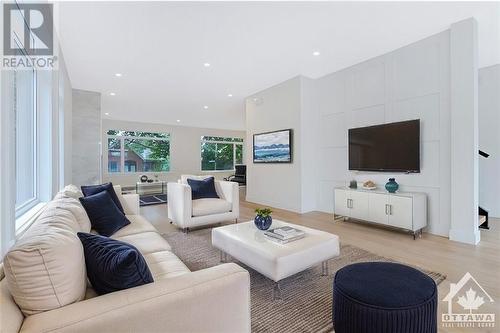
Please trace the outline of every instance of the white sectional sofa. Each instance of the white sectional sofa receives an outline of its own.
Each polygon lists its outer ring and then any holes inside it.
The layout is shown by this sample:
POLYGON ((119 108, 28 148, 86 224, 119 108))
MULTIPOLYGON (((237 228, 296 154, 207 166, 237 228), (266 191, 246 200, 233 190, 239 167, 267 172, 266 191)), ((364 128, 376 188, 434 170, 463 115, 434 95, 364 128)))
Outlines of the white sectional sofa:
MULTIPOLYGON (((87 282, 87 286, 79 300, 47 311, 37 311, 33 314, 28 315, 21 310, 11 293, 12 287, 4 275, 15 273, 15 266, 5 270, 0 264, 0 320, 2 333, 25 332, 199 332, 250 332, 250 285, 248 272, 235 264, 222 264, 218 266, 193 272, 173 253, 169 244, 146 219, 139 215, 138 195, 120 195, 120 188, 115 188, 127 216, 131 223, 110 237, 132 244, 138 248, 144 257, 153 276, 155 282, 141 286, 98 296, 87 282)), ((45 217, 43 212, 22 237, 50 237, 51 228, 67 228, 64 230, 73 230, 76 238, 82 216, 67 214, 69 210, 74 213, 75 204, 79 204, 78 200, 65 197, 65 202, 73 205, 72 210, 57 202, 64 195, 58 194, 54 200, 56 209, 66 209, 64 216, 71 218, 57 220, 57 214, 45 217)), ((80 269, 86 266, 81 256, 71 257, 69 252, 51 257, 52 262, 64 258, 69 265, 59 262, 52 263, 69 270, 76 266, 80 269)), ((69 278, 72 274, 49 275, 54 273, 48 269, 46 273, 51 279, 60 279, 69 278)), ((61 291, 46 289, 47 297, 52 297, 61 291)), ((72 281, 55 281, 55 286, 72 284, 72 281)), ((6 260, 6 265, 16 265, 15 260, 6 260)), ((37 250, 30 247, 27 251, 37 250)))
POLYGON ((180 180, 176 183, 170 181, 167 185, 168 201, 168 217, 177 227, 187 230, 192 227, 202 226, 232 220, 236 221, 239 217, 239 190, 238 183, 235 182, 215 180, 215 188, 220 198, 211 198, 192 200, 191 188, 188 184, 187 179, 196 179, 201 180, 212 176, 207 175, 205 176, 182 175, 180 180))

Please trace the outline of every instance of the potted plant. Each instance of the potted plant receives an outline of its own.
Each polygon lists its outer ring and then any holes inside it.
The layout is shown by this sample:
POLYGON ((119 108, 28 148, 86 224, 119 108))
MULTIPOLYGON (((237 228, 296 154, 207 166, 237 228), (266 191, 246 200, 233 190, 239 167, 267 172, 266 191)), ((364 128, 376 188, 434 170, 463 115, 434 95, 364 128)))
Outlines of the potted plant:
POLYGON ((272 219, 271 214, 272 214, 272 210, 268 208, 258 208, 255 210, 256 214, 256 218, 255 216, 254 222, 257 228, 261 230, 268 230, 272 223, 272 219))

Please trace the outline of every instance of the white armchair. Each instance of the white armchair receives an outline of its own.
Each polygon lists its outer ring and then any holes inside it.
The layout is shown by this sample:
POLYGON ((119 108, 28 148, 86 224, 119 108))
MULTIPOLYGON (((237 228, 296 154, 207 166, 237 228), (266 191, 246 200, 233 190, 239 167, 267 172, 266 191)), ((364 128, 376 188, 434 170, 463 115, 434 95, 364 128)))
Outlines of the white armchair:
POLYGON ((172 223, 186 231, 191 227, 200 226, 233 220, 237 221, 239 217, 239 193, 238 184, 234 182, 215 180, 215 186, 220 199, 212 198, 192 200, 191 189, 187 183, 187 179, 202 179, 210 176, 203 177, 183 175, 177 183, 171 182, 167 184, 168 206, 168 216, 172 223))

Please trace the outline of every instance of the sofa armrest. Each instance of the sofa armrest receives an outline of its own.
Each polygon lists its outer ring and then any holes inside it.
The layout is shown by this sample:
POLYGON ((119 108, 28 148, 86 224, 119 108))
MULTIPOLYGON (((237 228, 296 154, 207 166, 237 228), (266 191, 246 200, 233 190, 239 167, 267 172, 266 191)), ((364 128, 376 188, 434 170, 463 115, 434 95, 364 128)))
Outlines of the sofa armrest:
POLYGON ((225 264, 163 280, 149 284, 100 296, 79 302, 57 309, 26 317, 20 332, 24 333, 39 332, 185 332, 250 332, 250 284, 248 272, 235 264, 225 264))
POLYGON ((139 195, 137 194, 124 194, 120 197, 123 199, 121 202, 124 209, 125 214, 128 215, 140 215, 140 208, 139 195))
POLYGON ((239 217, 239 187, 238 183, 229 181, 216 181, 217 186, 221 193, 224 197, 224 199, 232 203, 232 207, 231 211, 238 217, 239 217))
POLYGON ((169 182, 167 185, 168 205, 168 217, 177 225, 182 228, 189 226, 189 222, 192 216, 192 198, 191 189, 189 185, 178 183, 169 182))
POLYGON ((140 215, 139 195, 135 194, 122 194, 122 190, 120 185, 114 185, 113 187, 118 198, 123 207, 124 211, 126 215, 140 215))

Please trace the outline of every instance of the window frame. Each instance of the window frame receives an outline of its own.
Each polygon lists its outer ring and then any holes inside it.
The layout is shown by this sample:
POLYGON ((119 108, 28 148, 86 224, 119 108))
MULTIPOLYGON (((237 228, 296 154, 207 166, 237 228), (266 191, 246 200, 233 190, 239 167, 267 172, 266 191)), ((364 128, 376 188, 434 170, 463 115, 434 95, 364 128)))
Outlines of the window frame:
POLYGON ((118 130, 108 129, 106 132, 106 164, 105 168, 107 175, 123 175, 146 174, 153 174, 160 173, 165 174, 171 172, 171 134, 167 132, 148 132, 136 130, 119 130, 117 131, 130 132, 142 132, 152 134, 163 134, 167 137, 141 136, 119 135, 109 134, 108 135, 109 131, 116 131, 118 130), (136 139, 145 140, 168 141, 170 145, 168 154, 169 160, 169 171, 137 171, 137 165, 136 167, 136 171, 125 171, 125 140, 132 140, 138 140, 136 139), (120 160, 119 171, 115 172, 109 172, 109 139, 120 139, 120 160))
POLYGON ((236 137, 222 137, 206 136, 202 136, 200 142, 200 170, 203 172, 213 173, 216 172, 228 172, 235 171, 235 165, 243 164, 244 158, 244 139, 236 137), (203 143, 207 143, 216 144, 216 153, 217 151, 217 144, 229 144, 233 145, 233 163, 232 169, 216 170, 217 165, 215 160, 215 170, 203 170, 203 164, 202 147, 203 143), (242 163, 236 163, 236 146, 240 144, 242 151, 242 163), (223 140, 214 140, 211 138, 219 138, 223 140), (206 137, 211 139, 205 139, 206 137))
MULTIPOLYGON (((33 136, 31 144, 34 146, 32 159, 33 175, 33 197, 24 202, 18 206, 16 205, 14 209, 14 215, 16 219, 16 230, 20 228, 24 224, 17 221, 17 219, 22 220, 23 215, 27 214, 37 206, 40 204, 40 186, 39 182, 40 176, 40 166, 39 137, 40 133, 39 129, 40 123, 40 118, 38 112, 38 83, 37 72, 34 65, 29 69, 33 72, 33 78, 31 84, 33 90, 32 103, 33 129, 33 136)), ((14 39, 22 56, 23 56, 30 62, 32 62, 24 48, 20 47, 22 45, 19 41, 19 37, 14 32, 14 39)), ((15 173, 17 170, 17 137, 14 140, 14 157, 15 173)), ((15 127, 17 128, 17 97, 14 100, 14 122, 16 123, 15 127)), ((17 95, 17 82, 12 92, 17 95)), ((15 182, 16 188, 15 195, 17 198, 17 178, 15 182)), ((14 75, 15 77, 18 70, 16 68, 14 75)), ((13 79, 17 81, 17 77, 13 79)))

